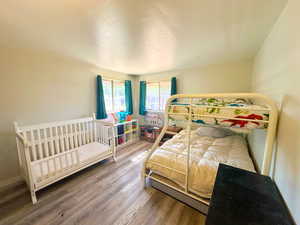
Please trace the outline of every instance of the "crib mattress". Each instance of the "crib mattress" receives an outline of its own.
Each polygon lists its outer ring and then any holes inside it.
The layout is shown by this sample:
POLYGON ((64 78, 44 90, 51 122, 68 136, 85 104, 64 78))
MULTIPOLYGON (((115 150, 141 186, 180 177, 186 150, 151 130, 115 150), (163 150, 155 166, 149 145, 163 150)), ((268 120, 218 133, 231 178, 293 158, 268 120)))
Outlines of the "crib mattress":
MULTIPOLYGON (((222 138, 216 138, 205 136, 199 136, 194 130, 191 135, 191 153, 190 162, 189 191, 190 191, 204 198, 210 198, 212 193, 218 167, 219 163, 222 163, 250 171, 255 172, 252 160, 249 155, 246 142, 243 137, 237 135, 229 136, 222 138)), ((186 131, 183 131, 170 140, 166 142, 154 152, 146 163, 146 167, 154 173, 169 179, 184 188, 185 183, 185 176, 187 147, 185 143, 186 137, 186 131), (173 167, 176 171, 169 169, 173 167)))
POLYGON ((63 157, 58 158, 58 157, 50 159, 49 162, 49 169, 47 161, 45 161, 40 165, 41 164, 36 164, 32 165, 32 172, 35 182, 39 182, 44 178, 50 177, 56 175, 55 171, 55 167, 54 162, 56 165, 57 170, 61 171, 70 169, 74 168, 75 164, 71 162, 73 157, 73 162, 76 158, 76 151, 78 151, 79 159, 79 163, 82 164, 86 163, 100 156, 108 153, 109 147, 108 145, 105 145, 98 142, 92 142, 79 147, 76 150, 69 154, 67 154, 63 157))

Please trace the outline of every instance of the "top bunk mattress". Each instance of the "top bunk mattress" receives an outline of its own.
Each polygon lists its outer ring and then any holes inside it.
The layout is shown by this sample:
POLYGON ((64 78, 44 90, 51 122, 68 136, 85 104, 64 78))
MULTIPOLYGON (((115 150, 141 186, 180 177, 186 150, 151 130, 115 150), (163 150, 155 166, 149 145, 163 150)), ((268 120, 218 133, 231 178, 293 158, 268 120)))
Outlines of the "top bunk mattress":
POLYGON ((245 99, 224 99, 206 98, 201 99, 195 99, 191 104, 183 102, 174 102, 169 106, 168 111, 170 118, 174 120, 187 120, 189 112, 191 106, 191 114, 193 122, 205 125, 210 125, 228 127, 237 128, 256 129, 258 128, 263 129, 267 128, 268 125, 270 109, 267 106, 255 104, 249 100, 245 99))
MULTIPOLYGON (((242 136, 236 135, 232 135, 221 138, 216 138, 209 136, 199 136, 201 135, 198 130, 191 131, 191 147, 190 145, 191 152, 190 161, 189 190, 200 197, 209 198, 211 197, 219 163, 222 163, 254 172, 255 170, 253 163, 249 155, 246 141, 242 136)), ((151 170, 154 173, 169 179, 180 186, 185 187, 185 175, 187 156, 187 148, 186 144, 187 132, 188 131, 184 130, 155 150, 146 164, 146 168, 151 170)))

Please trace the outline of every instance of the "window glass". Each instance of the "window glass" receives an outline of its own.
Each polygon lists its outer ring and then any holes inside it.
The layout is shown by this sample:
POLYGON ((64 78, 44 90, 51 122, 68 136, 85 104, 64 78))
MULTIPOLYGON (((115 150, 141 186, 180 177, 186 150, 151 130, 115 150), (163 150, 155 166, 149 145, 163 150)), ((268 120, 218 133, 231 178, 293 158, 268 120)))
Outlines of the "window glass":
POLYGON ((103 84, 104 94, 105 104, 107 113, 115 112, 119 112, 120 111, 125 110, 125 85, 123 81, 109 80, 103 80, 103 84))
POLYGON ((114 110, 116 112, 123 111, 121 110, 125 111, 125 86, 124 82, 117 81, 113 81, 114 83, 113 87, 114 94, 113 98, 114 110))
POLYGON ((152 83, 147 83, 146 98, 146 110, 153 111, 159 111, 159 83, 158 83, 150 82, 152 83))
POLYGON ((103 80, 103 84, 104 98, 105 102, 106 110, 108 113, 113 112, 113 107, 112 90, 112 84, 111 80, 103 80))
POLYGON ((171 89, 171 85, 170 82, 160 82, 160 111, 164 111, 166 104, 167 100, 170 96, 171 89))
POLYGON ((149 82, 147 83, 146 100, 146 110, 151 111, 164 111, 166 102, 167 100, 170 96, 170 82, 168 81, 165 81, 161 82, 149 82))

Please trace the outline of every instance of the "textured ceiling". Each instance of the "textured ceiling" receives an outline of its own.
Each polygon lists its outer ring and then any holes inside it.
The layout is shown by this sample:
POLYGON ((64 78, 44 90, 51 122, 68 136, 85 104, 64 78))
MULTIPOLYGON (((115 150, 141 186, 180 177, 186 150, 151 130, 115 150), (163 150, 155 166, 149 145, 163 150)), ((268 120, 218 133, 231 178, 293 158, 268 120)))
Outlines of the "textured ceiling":
POLYGON ((250 58, 256 53, 288 0, 133 0, 50 0, 46 1, 36 0, 9 0, 1 2, 0 13, 0 45, 51 51, 71 57, 75 57, 81 60, 106 69, 132 74, 144 74, 210 64, 250 58))

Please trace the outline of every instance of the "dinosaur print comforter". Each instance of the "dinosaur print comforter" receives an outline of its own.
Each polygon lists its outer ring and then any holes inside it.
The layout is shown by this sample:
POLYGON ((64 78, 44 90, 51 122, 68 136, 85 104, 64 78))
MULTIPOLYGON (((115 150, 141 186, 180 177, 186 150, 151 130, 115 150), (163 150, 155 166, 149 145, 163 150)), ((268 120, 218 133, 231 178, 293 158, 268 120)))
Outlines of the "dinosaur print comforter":
MULTIPOLYGON (((267 128, 267 123, 262 121, 269 121, 269 109, 265 106, 252 104, 250 101, 243 99, 202 99, 192 104, 192 121, 204 125, 225 126, 223 127, 242 128, 252 129, 261 128, 267 128)), ((173 103, 169 108, 169 113, 175 113, 170 115, 170 119, 177 120, 187 119, 189 114, 189 104, 179 103, 173 103)))

